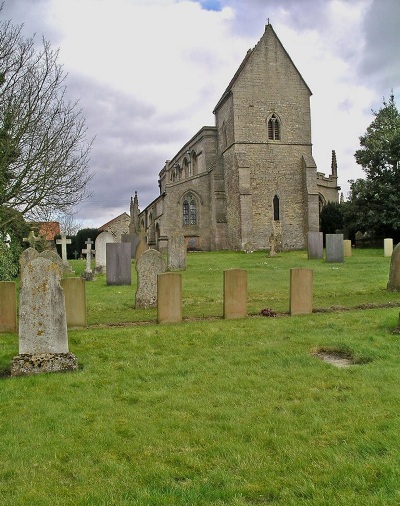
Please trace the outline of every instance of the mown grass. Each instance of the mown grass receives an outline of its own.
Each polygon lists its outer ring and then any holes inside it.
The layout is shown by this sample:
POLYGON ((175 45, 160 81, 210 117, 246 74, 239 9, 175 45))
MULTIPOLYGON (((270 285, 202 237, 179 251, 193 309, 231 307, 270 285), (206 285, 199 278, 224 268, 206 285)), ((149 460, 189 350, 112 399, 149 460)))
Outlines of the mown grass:
MULTIPOLYGON (((222 315, 222 269, 236 266, 249 269, 249 312, 256 314, 265 306, 284 313, 288 307, 289 267, 313 267, 317 307, 399 303, 400 294, 385 292, 389 260, 372 250, 357 253, 343 264, 335 265, 317 261, 308 262, 304 252, 282 254, 270 260, 265 254, 203 253, 189 255, 187 271, 183 272, 186 321, 178 325, 156 325, 154 312, 137 314, 133 308, 134 287, 107 287, 102 277, 87 285, 89 329, 69 330, 70 350, 77 355, 80 365, 79 372, 4 379, 0 381, 0 494, 3 505, 259 505, 398 505, 400 501, 399 383, 400 371, 400 334, 392 333, 398 324, 399 308, 338 311, 293 317, 282 314, 275 318, 255 316, 233 321, 211 318, 198 321, 197 317, 222 315), (349 351, 361 364, 341 370, 314 357, 314 349, 329 348, 349 351), (130 313, 122 321, 142 323, 116 327, 120 314, 130 313)), ((0 333, 0 363, 4 371, 17 351, 17 335, 0 333)))

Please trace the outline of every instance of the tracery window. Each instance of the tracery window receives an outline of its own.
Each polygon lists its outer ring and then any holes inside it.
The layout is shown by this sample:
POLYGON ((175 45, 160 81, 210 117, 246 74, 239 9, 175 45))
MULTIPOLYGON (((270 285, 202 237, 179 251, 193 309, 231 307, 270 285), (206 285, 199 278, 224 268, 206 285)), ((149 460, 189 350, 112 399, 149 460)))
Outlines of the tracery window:
POLYGON ((192 194, 188 193, 185 197, 183 203, 183 225, 197 225, 197 210, 196 201, 192 194))
POLYGON ((280 140, 280 124, 279 119, 276 114, 272 114, 268 121, 268 139, 271 140, 280 140))

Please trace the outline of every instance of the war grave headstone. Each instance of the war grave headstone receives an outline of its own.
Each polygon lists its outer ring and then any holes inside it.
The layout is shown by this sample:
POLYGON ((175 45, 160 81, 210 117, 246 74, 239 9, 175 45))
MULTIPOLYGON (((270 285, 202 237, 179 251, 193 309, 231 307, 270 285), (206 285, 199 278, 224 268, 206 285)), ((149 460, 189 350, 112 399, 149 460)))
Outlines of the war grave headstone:
POLYGON ((290 315, 308 314, 312 313, 313 301, 313 270, 302 268, 294 268, 290 270, 290 294, 289 311, 290 315))
POLYGON ((344 249, 343 234, 326 234, 326 261, 332 263, 344 263, 344 249))
POLYGON ((86 309, 86 283, 84 279, 80 277, 70 277, 61 279, 61 286, 64 291, 67 327, 86 327, 87 320, 86 317, 87 314, 86 309))
POLYGON ((384 241, 384 256, 387 257, 391 257, 391 256, 393 252, 393 239, 391 238, 385 238, 384 241))
POLYGON ((343 249, 344 257, 351 257, 352 255, 352 247, 351 240, 347 240, 347 239, 343 241, 343 249))
POLYGON ((223 303, 223 315, 224 319, 228 319, 243 318, 247 316, 247 271, 242 269, 229 269, 224 271, 223 276, 223 290, 224 294, 223 303))
POLYGON ((69 352, 64 292, 60 284, 60 271, 56 264, 48 259, 40 256, 26 263, 21 281, 19 299, 19 355, 13 358, 11 370, 11 376, 49 372, 72 370, 77 368, 77 357, 69 352))
POLYGON ((166 270, 166 263, 162 254, 156 250, 152 249, 146 249, 138 259, 136 263, 137 279, 137 288, 135 296, 135 308, 140 309, 153 308, 157 307, 157 276, 165 272, 166 270))
POLYGON ((107 285, 131 285, 131 247, 130 243, 106 243, 106 260, 107 266, 106 273, 107 285))
POLYGON ((96 272, 101 273, 106 272, 107 259, 106 250, 106 245, 109 243, 115 243, 114 238, 112 234, 106 231, 102 231, 97 237, 95 241, 95 249, 96 253, 95 258, 95 268, 96 272))
POLYGON ((168 270, 173 271, 182 270, 186 270, 186 262, 187 250, 185 238, 183 235, 178 233, 179 234, 173 234, 168 238, 167 253, 167 262, 168 270))
POLYGON ((86 247, 86 249, 82 249, 82 253, 87 255, 86 256, 86 267, 84 271, 81 276, 88 281, 90 281, 94 279, 93 271, 91 266, 92 260, 92 254, 96 251, 92 250, 93 241, 89 238, 85 241, 86 247))
POLYGON ((157 317, 158 323, 180 323, 182 320, 182 277, 180 273, 171 272, 162 273, 157 275, 157 317))
POLYGON ((391 259, 389 274, 389 278, 387 288, 390 291, 400 291, 400 243, 398 243, 394 249, 392 254, 391 259))
POLYGON ((323 259, 323 232, 308 232, 307 236, 308 242, 308 259, 323 259))
POLYGON ((17 328, 17 318, 16 287, 16 283, 12 281, 0 281, 0 332, 16 332, 17 328))

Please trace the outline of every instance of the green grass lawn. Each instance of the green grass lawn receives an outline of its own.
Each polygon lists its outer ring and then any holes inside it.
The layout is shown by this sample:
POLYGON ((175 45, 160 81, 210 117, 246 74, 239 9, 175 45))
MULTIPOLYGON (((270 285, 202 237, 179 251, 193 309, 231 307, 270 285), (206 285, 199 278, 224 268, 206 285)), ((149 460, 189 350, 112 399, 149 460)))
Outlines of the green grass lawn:
MULTIPOLYGON (((289 252, 270 259, 265 253, 196 253, 188 255, 188 269, 182 273, 184 322, 178 325, 156 325, 156 310, 134 310, 135 283, 129 287, 107 287, 104 275, 87 284, 88 329, 69 330, 70 351, 78 357, 80 368, 77 372, 14 378, 4 377, 0 380, 0 498, 3 505, 217 505, 400 505, 400 335, 392 331, 398 326, 400 294, 386 291, 390 260, 377 250, 356 250, 344 264, 328 264, 321 260, 308 261, 305 252, 289 252), (222 270, 233 267, 248 270, 248 319, 222 320, 222 270), (314 269, 314 307, 320 309, 311 315, 289 317, 289 268, 306 267, 314 269), (312 353, 319 348, 346 350, 359 364, 340 369, 316 358, 312 353), (275 319, 257 316, 267 306, 279 313, 275 319)), ((0 334, 0 366, 5 373, 18 349, 17 334, 0 334)), ((86 266, 78 261, 73 264, 77 273, 86 266)))

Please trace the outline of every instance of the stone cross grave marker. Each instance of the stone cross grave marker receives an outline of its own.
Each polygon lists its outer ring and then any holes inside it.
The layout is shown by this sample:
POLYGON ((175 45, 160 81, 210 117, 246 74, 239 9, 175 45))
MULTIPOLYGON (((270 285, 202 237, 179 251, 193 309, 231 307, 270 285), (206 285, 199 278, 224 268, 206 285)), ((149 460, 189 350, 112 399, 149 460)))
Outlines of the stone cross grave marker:
POLYGON ((79 253, 79 252, 75 250, 73 253, 75 260, 77 260, 79 253))
POLYGON ((85 243, 87 245, 86 249, 83 249, 81 253, 86 254, 86 265, 85 272, 90 273, 92 273, 91 264, 93 250, 91 248, 93 244, 93 242, 89 237, 85 243))
POLYGON ((25 242, 28 242, 30 247, 34 249, 36 249, 36 243, 40 241, 41 239, 40 237, 36 237, 33 230, 32 229, 29 233, 27 238, 23 238, 24 243, 25 242))
POLYGON ((39 256, 26 264, 21 282, 19 298, 19 355, 13 358, 11 372, 12 376, 73 369, 77 369, 77 359, 73 354, 69 353, 64 292, 60 284, 61 278, 59 268, 50 259, 39 256))
POLYGON ((62 234, 61 239, 57 239, 56 242, 56 244, 61 244, 61 256, 64 263, 68 263, 67 260, 67 244, 71 244, 71 239, 67 239, 66 235, 64 234, 62 234))

